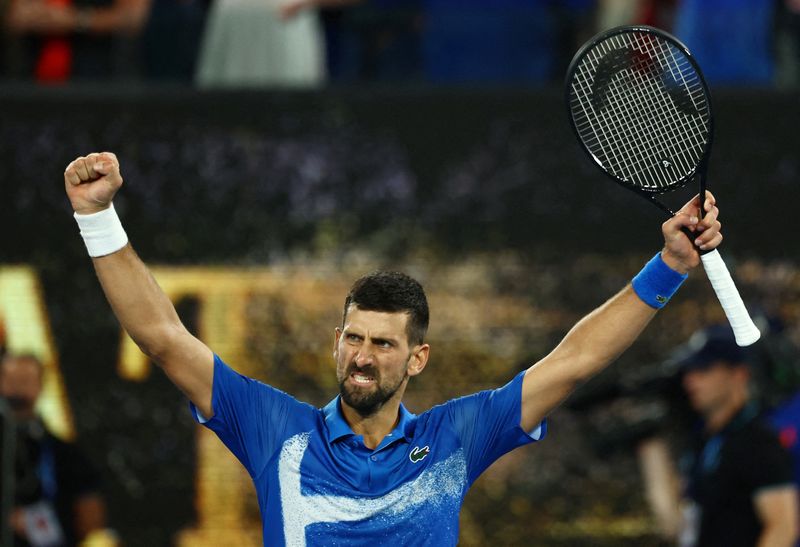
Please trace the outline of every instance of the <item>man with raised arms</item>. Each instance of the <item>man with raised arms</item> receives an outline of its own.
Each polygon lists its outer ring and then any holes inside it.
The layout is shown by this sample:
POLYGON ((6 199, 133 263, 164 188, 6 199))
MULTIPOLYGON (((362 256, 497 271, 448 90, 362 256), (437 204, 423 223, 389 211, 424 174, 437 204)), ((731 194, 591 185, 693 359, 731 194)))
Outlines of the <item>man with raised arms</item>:
POLYGON ((327 406, 317 409, 269 386, 237 374, 218 355, 187 331, 172 306, 130 244, 111 201, 123 182, 114 153, 92 153, 70 163, 65 172, 66 191, 102 287, 120 323, 139 346, 191 401, 196 418, 215 432, 248 470, 255 485, 262 517, 264 545, 455 545, 458 540, 459 510, 468 488, 491 463, 512 449, 544 437, 546 417, 575 387, 604 368, 631 344, 700 260, 698 251, 716 248, 722 239, 715 200, 709 193, 704 200, 705 216, 699 220, 700 198, 695 198, 661 226, 666 245, 627 286, 577 323, 554 350, 502 387, 452 400, 416 416, 400 404, 409 380, 424 371, 431 349, 424 339, 428 323, 428 305, 421 284, 399 272, 377 272, 357 279, 345 300, 342 322, 335 330, 333 352, 340 392, 327 406), (694 242, 682 233, 682 227, 693 232, 694 242))

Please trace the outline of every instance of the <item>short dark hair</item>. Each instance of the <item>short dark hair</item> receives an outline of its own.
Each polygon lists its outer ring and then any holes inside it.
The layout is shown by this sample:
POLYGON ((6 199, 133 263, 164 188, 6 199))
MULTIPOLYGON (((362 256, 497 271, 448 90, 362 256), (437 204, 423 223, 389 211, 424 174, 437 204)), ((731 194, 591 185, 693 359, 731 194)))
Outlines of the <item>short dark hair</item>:
POLYGON ((354 282, 345 300, 343 315, 343 326, 346 319, 347 313, 352 304, 362 310, 394 313, 403 311, 409 315, 406 330, 408 341, 412 344, 422 344, 429 324, 429 311, 426 296, 422 285, 417 281, 404 273, 393 271, 376 271, 363 276, 354 282))

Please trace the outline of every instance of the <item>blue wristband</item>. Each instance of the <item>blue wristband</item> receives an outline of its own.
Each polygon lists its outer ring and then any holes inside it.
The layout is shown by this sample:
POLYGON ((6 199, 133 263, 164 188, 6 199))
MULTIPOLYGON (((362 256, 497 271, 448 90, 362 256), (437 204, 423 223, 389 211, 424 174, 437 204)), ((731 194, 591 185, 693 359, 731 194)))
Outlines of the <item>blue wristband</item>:
POLYGON ((633 279, 631 283, 634 290, 641 300, 655 309, 660 309, 666 304, 688 276, 688 274, 681 274, 670 268, 663 260, 659 251, 633 279))

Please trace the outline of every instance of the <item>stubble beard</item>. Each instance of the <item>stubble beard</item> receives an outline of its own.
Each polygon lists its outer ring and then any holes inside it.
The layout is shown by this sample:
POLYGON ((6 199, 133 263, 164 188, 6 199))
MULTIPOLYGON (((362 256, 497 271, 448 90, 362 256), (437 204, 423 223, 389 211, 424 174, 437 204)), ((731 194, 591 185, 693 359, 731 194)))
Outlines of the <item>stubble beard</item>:
MULTIPOLYGON (((346 385, 349 376, 356 367, 352 367, 339 384, 340 392, 342 400, 362 416, 367 417, 375 414, 395 395, 408 377, 407 369, 395 385, 388 386, 383 385, 377 375, 369 374, 376 379, 375 388, 368 391, 346 385)), ((365 370, 365 373, 372 372, 365 370)))

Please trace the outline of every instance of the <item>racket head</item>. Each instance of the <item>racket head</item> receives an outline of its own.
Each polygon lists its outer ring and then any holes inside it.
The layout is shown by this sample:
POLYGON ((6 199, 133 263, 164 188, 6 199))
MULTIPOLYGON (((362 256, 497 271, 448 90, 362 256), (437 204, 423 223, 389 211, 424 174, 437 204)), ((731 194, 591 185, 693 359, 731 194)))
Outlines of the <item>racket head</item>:
POLYGON ((615 181, 650 198, 686 185, 699 172, 704 176, 713 138, 713 119, 710 91, 698 64, 685 45, 669 33, 644 25, 632 25, 614 28, 596 35, 579 49, 568 68, 565 83, 565 98, 571 124, 580 144, 597 166, 615 181))

